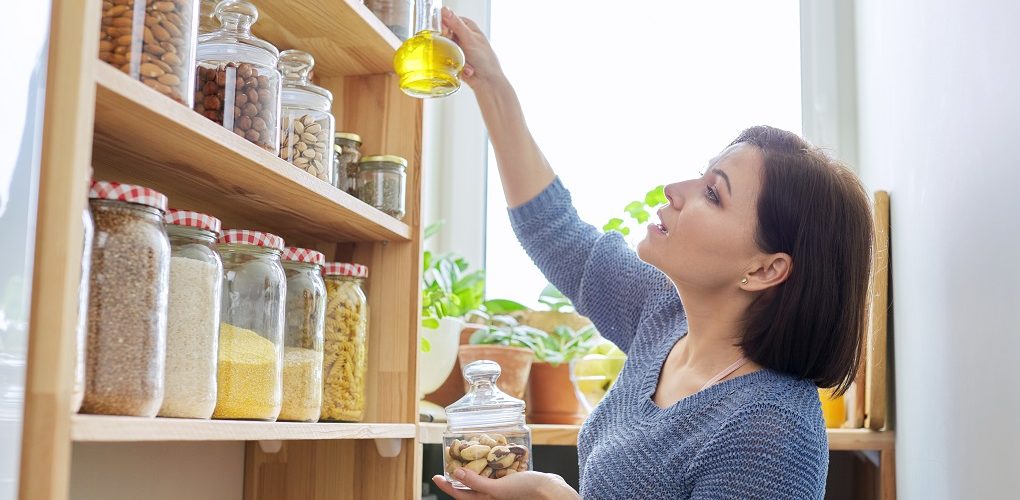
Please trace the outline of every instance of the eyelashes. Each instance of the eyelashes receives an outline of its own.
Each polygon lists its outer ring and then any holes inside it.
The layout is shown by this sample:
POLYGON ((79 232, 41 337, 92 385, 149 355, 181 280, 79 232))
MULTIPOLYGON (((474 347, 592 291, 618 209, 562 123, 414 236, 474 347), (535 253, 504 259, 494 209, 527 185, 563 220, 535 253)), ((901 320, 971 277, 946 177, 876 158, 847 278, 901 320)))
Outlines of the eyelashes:
POLYGON ((710 186, 706 188, 705 194, 711 203, 718 205, 720 204, 720 200, 719 196, 714 187, 710 186))

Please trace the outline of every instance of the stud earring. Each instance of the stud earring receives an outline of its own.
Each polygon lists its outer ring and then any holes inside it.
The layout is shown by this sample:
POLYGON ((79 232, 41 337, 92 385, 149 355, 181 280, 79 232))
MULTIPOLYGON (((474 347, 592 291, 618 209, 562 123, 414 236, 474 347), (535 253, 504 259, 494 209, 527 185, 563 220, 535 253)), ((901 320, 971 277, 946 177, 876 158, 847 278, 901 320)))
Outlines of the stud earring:
POLYGON ((747 285, 748 284, 748 280, 745 276, 741 281, 742 286, 743 285, 747 285))

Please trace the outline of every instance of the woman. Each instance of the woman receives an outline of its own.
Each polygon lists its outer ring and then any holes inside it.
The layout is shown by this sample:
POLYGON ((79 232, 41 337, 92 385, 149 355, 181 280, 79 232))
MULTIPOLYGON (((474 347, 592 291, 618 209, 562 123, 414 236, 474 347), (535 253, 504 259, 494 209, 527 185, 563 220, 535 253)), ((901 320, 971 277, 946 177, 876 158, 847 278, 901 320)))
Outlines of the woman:
POLYGON ((444 23, 467 56, 462 78, 474 90, 493 144, 514 230, 528 253, 550 281, 572 299, 578 311, 590 318, 601 333, 628 353, 628 360, 613 389, 587 419, 579 434, 580 494, 557 476, 533 471, 491 480, 461 468, 454 475, 474 491, 456 491, 441 475, 433 478, 439 487, 458 499, 790 498, 799 500, 823 498, 828 462, 827 439, 816 386, 846 390, 855 375, 865 314, 872 236, 869 200, 855 175, 792 133, 768 127, 749 128, 709 163, 702 177, 665 186, 667 202, 634 254, 616 232, 603 234, 577 217, 570 198, 530 135, 518 101, 484 35, 473 22, 444 9, 444 23))

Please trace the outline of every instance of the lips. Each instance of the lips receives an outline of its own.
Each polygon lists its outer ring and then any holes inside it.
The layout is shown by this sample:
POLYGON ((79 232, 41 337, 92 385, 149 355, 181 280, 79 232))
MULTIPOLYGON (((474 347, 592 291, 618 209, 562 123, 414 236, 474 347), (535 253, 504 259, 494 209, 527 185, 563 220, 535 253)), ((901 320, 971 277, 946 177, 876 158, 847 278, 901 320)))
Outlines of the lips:
POLYGON ((660 209, 657 214, 661 222, 654 224, 659 231, 664 235, 669 233, 668 227, 662 222, 663 218, 662 209, 660 209))

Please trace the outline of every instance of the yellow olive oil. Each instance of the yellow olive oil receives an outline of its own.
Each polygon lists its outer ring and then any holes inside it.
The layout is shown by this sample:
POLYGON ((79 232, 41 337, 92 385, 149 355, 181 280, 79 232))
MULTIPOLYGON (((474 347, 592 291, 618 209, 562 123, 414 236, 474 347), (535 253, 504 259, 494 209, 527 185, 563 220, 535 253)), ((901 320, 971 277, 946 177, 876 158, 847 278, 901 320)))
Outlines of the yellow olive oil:
POLYGON ((394 68, 400 79, 399 85, 403 92, 413 97, 420 98, 444 97, 457 91, 461 85, 459 74, 465 63, 464 53, 456 43, 433 30, 423 30, 404 42, 397 52, 394 59, 394 68))

